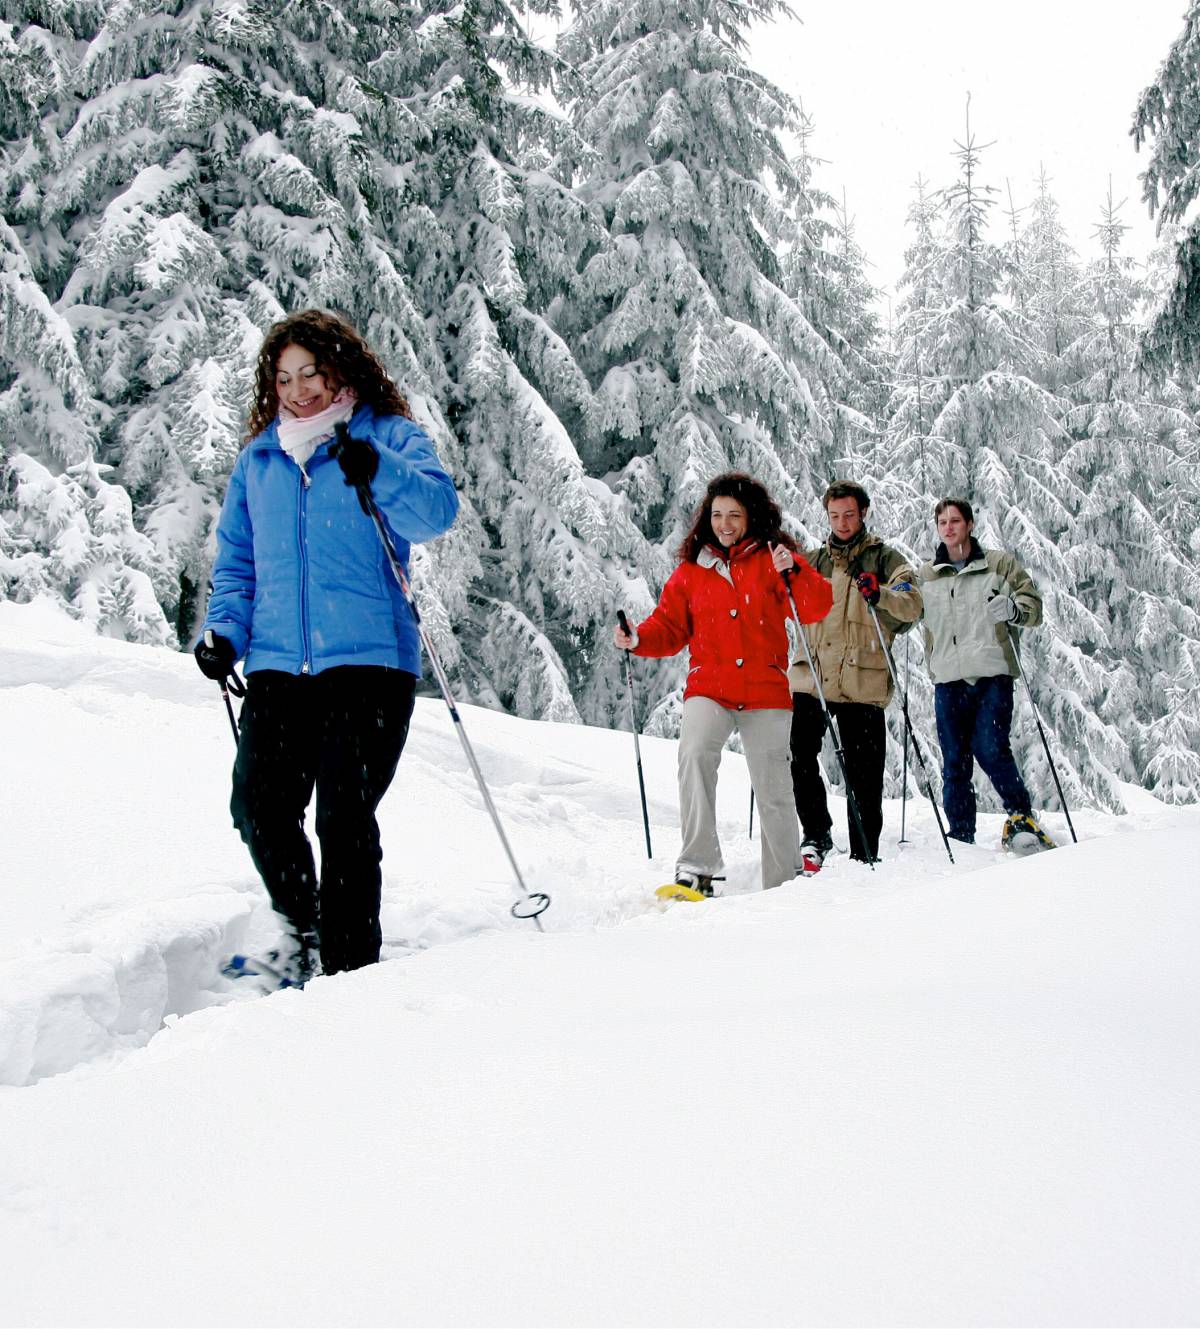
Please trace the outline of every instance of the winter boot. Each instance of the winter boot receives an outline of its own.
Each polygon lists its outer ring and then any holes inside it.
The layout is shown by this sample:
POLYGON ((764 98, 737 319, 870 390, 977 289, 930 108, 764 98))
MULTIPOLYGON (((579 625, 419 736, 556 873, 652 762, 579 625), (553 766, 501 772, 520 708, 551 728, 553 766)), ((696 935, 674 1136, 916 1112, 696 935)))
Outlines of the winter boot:
POLYGON ((1009 816, 1004 826, 1002 834, 1002 844, 1005 849, 1018 854, 1025 854, 1041 849, 1047 849, 1057 847, 1052 839, 1030 814, 1015 814, 1009 816))
POLYGON ((277 948, 267 953, 262 959, 281 976, 281 986, 303 987, 317 972, 319 964, 320 945, 318 937, 312 932, 287 932, 277 948))
POLYGON ((713 884, 714 879, 712 876, 684 870, 676 873, 675 885, 694 891, 698 895, 710 899, 713 895, 713 884))
POLYGON ((832 837, 828 833, 822 836, 808 839, 800 846, 801 864, 800 875, 810 876, 820 871, 824 861, 833 848, 832 837))
POLYGON ((655 893, 658 898, 666 900, 679 900, 697 902, 713 897, 713 881, 723 879, 687 870, 678 870, 674 883, 658 887, 655 893))

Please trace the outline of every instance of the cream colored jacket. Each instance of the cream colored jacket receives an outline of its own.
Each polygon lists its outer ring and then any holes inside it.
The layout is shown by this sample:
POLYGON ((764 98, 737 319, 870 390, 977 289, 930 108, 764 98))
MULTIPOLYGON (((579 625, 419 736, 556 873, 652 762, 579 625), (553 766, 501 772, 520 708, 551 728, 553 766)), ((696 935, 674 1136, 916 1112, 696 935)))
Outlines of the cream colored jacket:
POLYGON ((1010 595, 1022 612, 1019 628, 1038 626, 1042 620, 1042 599, 1033 581, 1015 556, 1001 551, 985 551, 972 539, 969 560, 959 572, 942 543, 933 560, 921 567, 920 578, 924 607, 922 626, 926 658, 934 684, 1006 675, 1019 677, 1019 666, 1008 624, 993 622, 987 611, 988 600, 997 595, 1010 595))

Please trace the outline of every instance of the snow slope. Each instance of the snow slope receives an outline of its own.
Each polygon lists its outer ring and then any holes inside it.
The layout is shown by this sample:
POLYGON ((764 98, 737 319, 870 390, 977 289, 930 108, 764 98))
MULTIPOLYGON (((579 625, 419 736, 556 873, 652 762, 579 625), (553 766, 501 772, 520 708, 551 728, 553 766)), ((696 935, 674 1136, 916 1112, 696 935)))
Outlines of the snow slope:
POLYGON ((759 894, 741 759, 727 754, 721 790, 730 897, 700 906, 653 907, 649 887, 669 874, 674 835, 673 744, 643 743, 658 859, 646 865, 629 736, 463 711, 530 886, 554 895, 545 936, 506 915, 514 890, 440 703, 421 702, 400 775, 384 806, 386 952, 395 961, 261 1000, 216 977, 216 958, 232 943, 270 937, 270 920, 225 810, 232 743, 218 697, 185 657, 93 638, 48 608, 0 605, 0 701, 6 794, 0 936, 0 1250, 5 1254, 0 1324, 1190 1324, 1200 1319, 1198 1142, 1197 809, 1165 809, 1148 797, 1125 819, 1078 813, 1082 844, 1015 864, 981 845, 948 864, 927 810, 908 805, 910 845, 897 846, 898 808, 888 808, 883 863, 875 873, 836 856, 819 878, 759 894))

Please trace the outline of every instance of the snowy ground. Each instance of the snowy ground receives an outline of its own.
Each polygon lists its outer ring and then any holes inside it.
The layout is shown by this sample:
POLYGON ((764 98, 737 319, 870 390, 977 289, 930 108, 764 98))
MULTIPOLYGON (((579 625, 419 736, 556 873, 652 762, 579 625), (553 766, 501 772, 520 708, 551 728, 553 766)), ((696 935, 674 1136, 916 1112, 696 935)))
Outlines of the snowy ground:
POLYGON ((530 885, 554 896, 545 936, 507 916, 514 888, 440 702, 419 702, 409 747, 384 808, 386 965, 261 999, 216 977, 222 953, 270 938, 270 917, 226 811, 232 743, 218 694, 183 656, 94 639, 49 607, 0 604, 0 723, 4 737, 4 852, 0 875, 0 1320, 0 1324, 512 1325, 957 1324, 1183 1325, 1200 1322, 1198 892, 1200 809, 1166 809, 1145 796, 1125 819, 1079 812, 1080 845, 1018 863, 980 845, 948 864, 928 810, 909 805, 910 844, 897 846, 898 806, 888 808, 883 863, 874 874, 837 856, 818 879, 757 893, 757 845, 746 840, 747 785, 741 760, 728 754, 721 775, 729 898, 699 906, 651 904, 676 847, 673 744, 644 741, 657 861, 645 862, 629 735, 524 722, 466 708, 463 714, 530 885))

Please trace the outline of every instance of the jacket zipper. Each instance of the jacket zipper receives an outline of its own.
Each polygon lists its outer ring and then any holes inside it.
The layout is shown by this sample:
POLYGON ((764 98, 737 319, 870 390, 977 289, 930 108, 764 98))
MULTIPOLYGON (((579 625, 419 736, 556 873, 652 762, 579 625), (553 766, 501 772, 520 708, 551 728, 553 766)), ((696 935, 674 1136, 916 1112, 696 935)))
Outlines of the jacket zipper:
POLYGON ((297 482, 299 487, 298 520, 297 531, 301 572, 300 581, 300 605, 303 661, 300 673, 307 674, 311 673, 310 661, 308 597, 308 571, 306 545, 306 518, 307 496, 309 484, 307 476, 301 467, 297 482))

